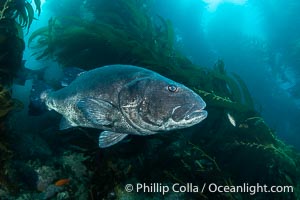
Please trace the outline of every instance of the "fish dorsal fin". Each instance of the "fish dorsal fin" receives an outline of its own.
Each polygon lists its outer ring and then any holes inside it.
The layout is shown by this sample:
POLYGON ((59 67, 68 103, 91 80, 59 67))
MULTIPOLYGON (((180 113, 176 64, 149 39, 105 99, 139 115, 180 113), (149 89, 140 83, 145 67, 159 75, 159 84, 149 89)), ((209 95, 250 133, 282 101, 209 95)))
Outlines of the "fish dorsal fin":
POLYGON ((110 116, 112 116, 114 112, 115 108, 114 109, 113 105, 106 101, 101 100, 97 100, 90 98, 84 98, 77 103, 77 107, 82 113, 85 118, 90 122, 95 125, 107 126, 108 125, 112 124, 112 120, 110 116))
POLYGON ((105 148, 113 145, 119 142, 124 139, 127 135, 128 134, 119 133, 108 131, 104 131, 100 134, 99 139, 99 147, 101 148, 105 148))
POLYGON ((60 122, 59 129, 62 130, 68 129, 73 127, 76 125, 73 125, 73 123, 69 121, 69 120, 64 117, 63 116, 60 122))

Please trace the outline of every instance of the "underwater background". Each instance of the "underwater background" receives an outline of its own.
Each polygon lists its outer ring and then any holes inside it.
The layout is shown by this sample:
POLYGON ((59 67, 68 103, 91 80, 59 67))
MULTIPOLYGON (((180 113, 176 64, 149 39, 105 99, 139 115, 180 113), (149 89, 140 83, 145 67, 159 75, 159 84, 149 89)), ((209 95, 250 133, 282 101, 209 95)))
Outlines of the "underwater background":
POLYGON ((81 1, 77 0, 35 0, 31 2, 23 0, 0 0, 0 185, 0 199, 198 199, 299 199, 300 129, 300 35, 299 16, 300 2, 293 0, 284 1, 276 0, 90 0, 81 1), (112 64, 128 64, 144 67, 185 85, 201 96, 207 104, 208 117, 202 122, 190 128, 145 137, 131 136, 126 141, 106 149, 98 149, 98 130, 84 128, 59 131, 60 115, 54 112, 48 112, 39 116, 28 115, 28 109, 33 79, 37 78, 58 88, 64 69, 76 67, 86 70, 112 64), (231 186, 247 184, 257 185, 293 186, 293 192, 268 193, 260 192, 253 195, 248 192, 170 192, 163 195, 159 192, 126 192, 125 185, 138 183, 170 185, 174 183, 200 185, 212 183, 231 186))

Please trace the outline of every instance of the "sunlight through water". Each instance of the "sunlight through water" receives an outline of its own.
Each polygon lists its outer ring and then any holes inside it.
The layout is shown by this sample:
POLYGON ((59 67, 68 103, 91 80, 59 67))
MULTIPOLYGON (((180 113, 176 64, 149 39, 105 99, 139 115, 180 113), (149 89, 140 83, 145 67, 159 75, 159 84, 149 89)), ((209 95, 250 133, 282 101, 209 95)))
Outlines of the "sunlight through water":
POLYGON ((242 5, 246 3, 247 3, 248 0, 201 0, 206 3, 207 3, 207 9, 212 12, 216 10, 219 5, 223 3, 230 3, 238 5, 242 5))

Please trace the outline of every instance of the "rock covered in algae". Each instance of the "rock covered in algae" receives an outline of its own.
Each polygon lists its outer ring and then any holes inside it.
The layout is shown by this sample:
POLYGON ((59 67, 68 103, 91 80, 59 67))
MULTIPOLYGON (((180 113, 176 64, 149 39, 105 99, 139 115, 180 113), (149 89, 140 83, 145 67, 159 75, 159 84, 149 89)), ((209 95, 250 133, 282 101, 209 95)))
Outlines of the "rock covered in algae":
POLYGON ((1 85, 0 86, 0 118, 1 118, 8 114, 14 107, 14 103, 12 99, 11 98, 10 92, 1 85))

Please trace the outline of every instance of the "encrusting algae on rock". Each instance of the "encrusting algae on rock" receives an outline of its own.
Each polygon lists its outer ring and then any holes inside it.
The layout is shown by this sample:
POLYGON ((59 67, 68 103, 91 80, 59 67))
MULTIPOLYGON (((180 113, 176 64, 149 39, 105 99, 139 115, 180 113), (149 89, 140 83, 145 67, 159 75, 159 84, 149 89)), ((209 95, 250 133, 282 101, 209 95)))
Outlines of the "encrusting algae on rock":
POLYGON ((15 104, 14 105, 14 101, 11 98, 10 92, 2 86, 0 84, 0 118, 4 117, 13 109, 15 104))

